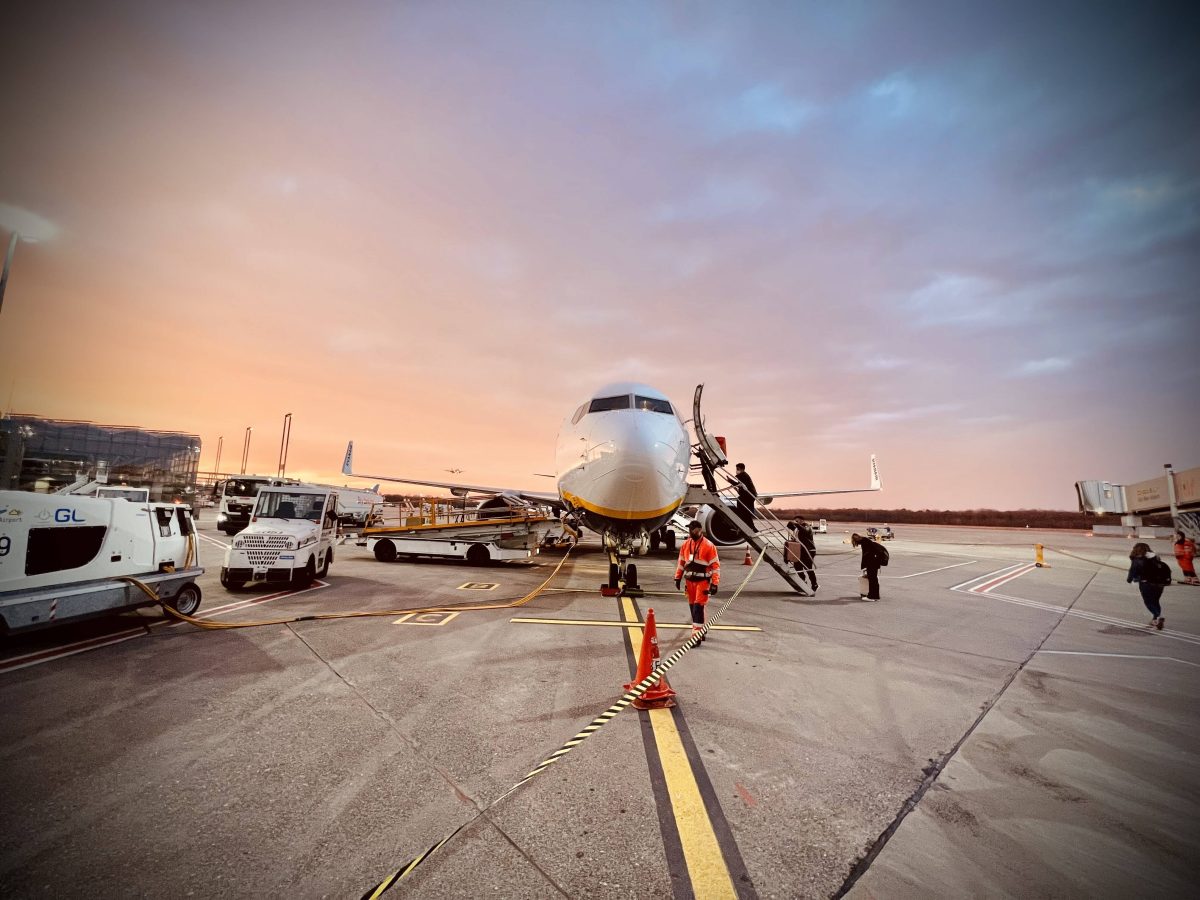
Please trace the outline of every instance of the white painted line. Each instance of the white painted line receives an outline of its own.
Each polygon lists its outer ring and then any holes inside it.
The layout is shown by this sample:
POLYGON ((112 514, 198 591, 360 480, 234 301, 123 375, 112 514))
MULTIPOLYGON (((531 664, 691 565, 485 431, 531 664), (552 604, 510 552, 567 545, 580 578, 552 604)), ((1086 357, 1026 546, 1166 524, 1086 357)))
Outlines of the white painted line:
POLYGON ((222 541, 197 532, 197 535, 201 538, 227 550, 230 545, 222 541))
MULTIPOLYGON (((114 633, 14 657, 0 661, 0 673, 58 660, 76 654, 108 646, 150 634, 152 629, 165 627, 172 628, 188 624, 175 619, 161 619, 149 622, 138 628, 114 633)), ((206 619, 217 614, 261 604, 285 597, 291 597, 328 587, 328 582, 316 581, 312 586, 298 591, 284 591, 227 604, 208 610, 193 618, 206 619)))
POLYGON ((1026 564, 1020 563, 969 579, 957 585, 952 586, 950 590, 960 591, 961 590, 971 590, 966 586, 975 584, 977 582, 984 582, 1004 573, 1010 572, 1021 567, 1026 564))
POLYGON ((1044 654, 1101 657, 1146 660, 1158 660, 1173 661, 1196 667, 1200 667, 1199 663, 1167 656, 1143 655, 1111 653, 1072 651, 1038 650, 1038 654, 1044 654))
POLYGON ((968 565, 977 562, 977 560, 968 560, 970 561, 945 566, 933 569, 901 576, 887 576, 892 578, 901 579, 911 578, 968 565))

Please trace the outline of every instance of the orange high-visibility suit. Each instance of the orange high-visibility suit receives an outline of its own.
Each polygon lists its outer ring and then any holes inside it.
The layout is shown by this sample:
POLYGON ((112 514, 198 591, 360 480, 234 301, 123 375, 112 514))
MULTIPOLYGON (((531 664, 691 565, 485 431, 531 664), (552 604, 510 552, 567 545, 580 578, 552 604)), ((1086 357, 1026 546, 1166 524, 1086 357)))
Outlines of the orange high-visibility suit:
POLYGON ((702 629, 705 618, 705 605, 707 604, 710 586, 716 589, 720 580, 720 565, 717 550, 714 544, 701 535, 698 539, 688 538, 683 544, 680 550, 675 576, 677 583, 682 577, 686 582, 686 591, 692 615, 694 633, 702 629))
POLYGON ((1174 543, 1174 554, 1185 578, 1189 582, 1194 583, 1197 577, 1194 565, 1196 550, 1195 542, 1185 536, 1181 535, 1179 540, 1174 543))

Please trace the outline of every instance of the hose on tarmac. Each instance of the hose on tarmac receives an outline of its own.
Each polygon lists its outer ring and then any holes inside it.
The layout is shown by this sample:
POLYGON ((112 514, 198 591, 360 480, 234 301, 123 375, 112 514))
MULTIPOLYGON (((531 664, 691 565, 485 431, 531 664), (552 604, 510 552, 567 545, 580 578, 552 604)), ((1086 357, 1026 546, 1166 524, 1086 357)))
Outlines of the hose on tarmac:
POLYGON ((146 584, 130 576, 122 576, 118 580, 132 584, 144 593, 147 597, 160 605, 170 617, 186 622, 202 629, 215 630, 236 629, 288 624, 309 621, 381 617, 392 617, 417 614, 494 610, 517 608, 529 603, 543 592, 557 575, 570 556, 572 548, 568 548, 562 559, 546 579, 531 592, 513 600, 482 604, 433 606, 418 608, 322 613, 247 622, 218 622, 197 618, 180 612, 146 584))

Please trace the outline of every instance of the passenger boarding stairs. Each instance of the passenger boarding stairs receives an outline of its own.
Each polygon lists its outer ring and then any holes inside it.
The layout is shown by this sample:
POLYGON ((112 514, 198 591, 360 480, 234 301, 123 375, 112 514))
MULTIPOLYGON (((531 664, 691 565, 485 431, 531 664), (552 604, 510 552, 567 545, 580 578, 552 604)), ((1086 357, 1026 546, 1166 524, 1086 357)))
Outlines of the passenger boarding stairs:
MULTIPOLYGON (((763 560, 775 570, 796 592, 804 596, 811 596, 811 590, 807 581, 802 578, 791 563, 786 561, 784 545, 786 530, 780 531, 778 520, 773 518, 755 519, 759 526, 767 525, 776 526, 766 530, 756 531, 750 527, 734 508, 730 508, 722 494, 709 490, 706 486, 690 485, 684 501, 685 505, 707 505, 712 507, 715 515, 722 515, 730 526, 735 529, 758 554, 764 554, 763 560)), ((733 577, 727 573, 726 579, 733 577)))
POLYGON ((694 396, 692 425, 698 440, 692 449, 698 460, 697 466, 703 477, 705 485, 690 485, 683 505, 712 507, 714 515, 723 516, 726 521, 796 592, 804 596, 811 596, 808 584, 785 558, 786 530, 776 517, 767 512, 765 518, 755 520, 762 525, 769 525, 768 530, 757 531, 739 515, 734 498, 721 492, 732 490, 737 481, 723 468, 729 463, 720 441, 706 434, 700 410, 700 404, 703 384, 697 386, 694 396), (718 490, 716 474, 720 474, 731 486, 718 490))

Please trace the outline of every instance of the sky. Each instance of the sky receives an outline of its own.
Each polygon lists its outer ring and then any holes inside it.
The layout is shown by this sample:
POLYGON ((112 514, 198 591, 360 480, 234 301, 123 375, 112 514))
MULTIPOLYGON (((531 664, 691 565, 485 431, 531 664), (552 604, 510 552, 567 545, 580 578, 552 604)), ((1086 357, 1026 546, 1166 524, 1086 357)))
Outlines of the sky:
POLYGON ((866 486, 869 454, 877 453, 885 490, 842 500, 882 508, 1075 508, 1073 482, 1088 477, 1129 483, 1200 463, 1200 11, 1182 3, 652 3, 636 2, 162 3, 27 4, 0 29, 0 234, 21 233, 0 318, 0 406, 11 412, 192 432, 203 439, 202 468, 237 470, 246 427, 253 427, 248 471, 275 472, 284 413, 294 414, 288 474, 335 481, 348 438, 361 471, 545 490, 561 420, 605 382, 635 379, 659 387, 690 415, 692 390, 704 382, 705 419, 764 491, 866 486))

